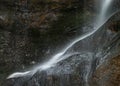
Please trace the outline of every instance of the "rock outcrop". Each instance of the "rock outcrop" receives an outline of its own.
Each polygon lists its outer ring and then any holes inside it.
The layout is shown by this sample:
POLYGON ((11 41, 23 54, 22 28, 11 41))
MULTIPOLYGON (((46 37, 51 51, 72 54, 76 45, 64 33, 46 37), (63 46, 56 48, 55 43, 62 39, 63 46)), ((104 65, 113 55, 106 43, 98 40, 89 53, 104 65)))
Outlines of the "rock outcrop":
MULTIPOLYGON (((60 48, 64 46, 64 44, 70 41, 69 39, 77 36, 82 33, 80 28, 84 25, 84 22, 91 23, 90 18, 95 16, 95 9, 94 0, 89 0, 87 3, 86 0, 0 0, 0 86, 14 86, 14 82, 18 80, 16 79, 6 80, 6 77, 10 74, 14 72, 19 70, 23 70, 30 67, 32 65, 39 64, 37 63, 41 62, 49 57, 54 53, 60 48)), ((91 86, 119 86, 120 84, 120 61, 119 56, 111 59, 106 63, 105 63, 98 68, 95 72, 91 80, 91 86)), ((30 83, 26 82, 24 86, 37 86, 37 84, 35 80, 45 86, 61 86, 63 85, 68 86, 78 86, 82 83, 84 84, 80 75, 79 69, 79 67, 76 72, 73 74, 64 75, 56 76, 47 76, 45 72, 40 73, 42 76, 35 75, 36 79, 32 78, 28 80, 29 82, 30 83), (45 81, 49 83, 44 84, 45 81), (45 78, 43 80, 43 77, 47 77, 45 78), (62 81, 61 85, 58 83, 61 83, 62 81)), ((117 21, 112 21, 108 24, 107 25, 112 32, 118 33, 120 28, 120 21, 116 16, 117 21)), ((115 0, 118 5, 114 5, 119 8, 119 0, 115 0)), ((22 86, 19 81, 19 83, 15 86, 22 86)), ((25 79, 21 80, 22 81, 25 79)))

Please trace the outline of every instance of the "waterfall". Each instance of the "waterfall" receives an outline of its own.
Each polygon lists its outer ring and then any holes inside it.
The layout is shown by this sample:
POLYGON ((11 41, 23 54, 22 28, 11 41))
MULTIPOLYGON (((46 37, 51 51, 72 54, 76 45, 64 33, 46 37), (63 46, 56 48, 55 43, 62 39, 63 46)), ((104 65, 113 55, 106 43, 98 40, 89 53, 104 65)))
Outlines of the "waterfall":
MULTIPOLYGON (((58 53, 56 54, 50 59, 46 62, 42 64, 37 66, 38 67, 35 67, 31 70, 24 72, 18 72, 14 73, 7 77, 7 79, 20 77, 27 76, 33 76, 37 71, 41 71, 46 70, 52 67, 53 67, 59 62, 68 58, 72 55, 74 55, 78 53, 74 53, 66 55, 65 55, 67 51, 77 43, 89 37, 99 30, 102 25, 114 14, 108 15, 107 14, 107 13, 109 9, 110 5, 112 2, 112 0, 99 0, 102 2, 99 16, 97 17, 96 18, 97 22, 92 31, 86 33, 79 37, 74 40, 63 49, 58 53)), ((86 82, 87 80, 88 74, 86 74, 85 76, 86 78, 86 82)))
POLYGON ((97 23, 96 25, 99 25, 103 23, 103 21, 105 21, 107 14, 108 11, 111 4, 112 0, 100 0, 102 1, 101 5, 102 3, 100 13, 98 17, 99 18, 96 18, 98 22, 97 23))

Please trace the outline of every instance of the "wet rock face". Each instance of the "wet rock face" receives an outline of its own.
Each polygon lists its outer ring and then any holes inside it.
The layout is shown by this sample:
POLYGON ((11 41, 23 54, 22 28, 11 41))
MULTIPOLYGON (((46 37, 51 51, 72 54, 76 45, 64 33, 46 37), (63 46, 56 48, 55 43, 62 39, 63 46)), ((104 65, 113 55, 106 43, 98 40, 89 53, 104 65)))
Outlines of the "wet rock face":
POLYGON ((94 85, 91 86, 119 86, 120 84, 120 56, 116 56, 118 57, 115 57, 108 61, 103 63, 96 71, 94 74, 93 79, 92 77, 93 83, 94 85))
POLYGON ((77 12, 79 6, 83 6, 76 3, 80 1, 75 0, 73 4, 72 3, 73 0, 71 0, 68 4, 67 1, 63 2, 51 0, 31 0, 27 2, 27 0, 10 0, 12 1, 6 0, 0 0, 0 27, 0 86, 9 86, 7 85, 13 86, 11 82, 15 81, 13 80, 4 85, 7 76, 12 73, 19 70, 23 70, 46 59, 45 57, 49 57, 54 53, 56 52, 57 48, 58 45, 66 43, 66 40, 69 41, 68 38, 69 37, 76 33, 75 30, 71 30, 71 28, 77 25, 82 25, 83 18, 81 14, 83 12, 77 12), (79 16, 78 14, 78 19, 76 22, 76 13, 80 14, 79 16), (65 30, 66 28, 69 28, 65 31, 65 30), (74 8, 77 6, 78 8, 74 8))
MULTIPOLYGON (((36 73, 32 78, 26 77, 28 78, 22 78, 7 80, 5 84, 7 83, 8 84, 3 86, 39 86, 37 85, 44 86, 81 86, 79 85, 84 86, 86 86, 85 83, 81 77, 81 75, 80 70, 76 70, 76 72, 72 74, 68 74, 54 75, 55 74, 51 75, 47 75, 47 73, 45 71, 36 73)), ((116 57, 115 57, 103 63, 94 73, 89 82, 89 86, 119 86, 120 84, 120 57, 118 56, 116 57)))
POLYGON ((115 21, 117 22, 114 22, 109 25, 109 29, 115 32, 119 32, 120 31, 119 27, 120 29, 120 21, 115 21))
MULTIPOLYGON (((36 74, 34 77, 30 78, 29 77, 20 79, 13 79, 6 81, 6 77, 10 74, 16 71, 23 70, 44 60, 47 56, 49 57, 58 50, 57 46, 61 44, 64 44, 69 41, 69 37, 70 38, 77 33, 78 29, 74 29, 73 27, 75 27, 79 25, 79 28, 81 28, 84 22, 89 20, 87 16, 92 16, 92 15, 89 11, 95 12, 94 6, 93 4, 94 0, 89 0, 89 2, 85 2, 85 0, 10 0, 0 0, 0 86, 38 86, 38 84, 41 86, 78 86, 81 84, 85 84, 82 80, 79 70, 83 68, 78 68, 76 72, 73 74, 68 74, 56 76, 52 75, 48 75, 44 72, 36 74), (24 81, 24 80, 28 80, 28 81, 24 83, 20 83, 24 81), (89 4, 84 10, 83 8, 87 5, 84 4, 89 4), (85 12, 86 13, 83 13, 83 9, 85 12), (85 21, 84 19, 85 16, 85 21)), ((110 28, 112 31, 119 32, 119 21, 118 21, 110 23, 110 28)), ((114 86, 119 86, 119 82, 115 80, 119 80, 119 75, 118 71, 116 76, 116 71, 112 71, 114 72, 113 77, 116 77, 112 80, 109 79, 107 84, 111 83, 110 81, 114 81, 112 83, 116 83, 116 85, 114 86)), ((113 63, 109 65, 114 65, 116 69, 117 68, 119 64, 114 63, 114 61, 118 61, 118 59, 114 59, 113 63)), ((95 76, 100 78, 104 71, 101 72, 102 74, 99 76, 99 70, 98 73, 96 71, 95 76)), ((93 79, 93 83, 98 83, 97 79, 93 79)), ((108 75, 105 75, 105 79, 106 77, 108 75)))
MULTIPOLYGON (((80 3, 84 3, 84 1, 74 0, 65 0, 61 1, 53 0, 29 0, 31 1, 27 0, 15 0, 10 2, 10 1, 8 2, 7 0, 5 1, 1 1, 1 3, 9 3, 11 4, 7 6, 10 6, 10 10, 12 10, 14 14, 11 15, 15 15, 16 19, 16 21, 13 22, 16 22, 17 21, 17 23, 25 26, 28 28, 33 28, 44 29, 42 30, 50 28, 52 23, 55 22, 60 18, 58 17, 64 16, 63 13, 63 11, 74 11, 74 12, 79 9, 81 9, 82 12, 83 6, 84 5, 80 3)), ((7 8, 5 8, 2 10, 6 9, 7 11, 7 8)), ((3 5, 2 7, 4 7, 3 5)))
POLYGON ((20 80, 19 78, 19 81, 15 80, 10 81, 6 82, 9 84, 5 86, 39 86, 37 85, 44 86, 74 86, 72 85, 79 86, 81 84, 80 79, 77 75, 62 75, 58 76, 46 75, 45 72, 44 73, 40 73, 36 74, 33 78, 29 79, 28 81, 23 84, 23 80, 22 79, 20 80), (14 83, 11 83, 12 82, 14 83))

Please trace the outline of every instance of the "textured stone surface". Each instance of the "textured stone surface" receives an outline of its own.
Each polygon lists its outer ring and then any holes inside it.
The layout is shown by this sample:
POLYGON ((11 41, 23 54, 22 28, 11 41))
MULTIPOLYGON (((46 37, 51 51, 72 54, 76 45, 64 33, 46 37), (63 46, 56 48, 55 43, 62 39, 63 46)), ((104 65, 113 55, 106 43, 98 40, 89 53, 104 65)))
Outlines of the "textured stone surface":
POLYGON ((116 56, 118 57, 115 57, 105 62, 103 62, 105 63, 101 65, 96 71, 93 77, 93 79, 92 77, 94 84, 93 82, 94 86, 120 86, 120 56, 116 56))
MULTIPOLYGON (((13 86, 13 82, 17 82, 17 78, 16 80, 13 79, 6 81, 6 77, 10 74, 16 71, 23 70, 48 58, 45 57, 50 57, 54 52, 55 54, 57 50, 62 47, 68 42, 74 37, 80 34, 80 29, 78 31, 78 27, 79 28, 81 28, 86 21, 87 21, 89 25, 89 17, 93 17, 95 14, 94 15, 95 9, 94 0, 89 0, 89 3, 85 0, 30 0, 26 3, 27 0, 0 0, 0 86, 13 86), (77 29, 76 28, 77 25, 77 29)), ((120 63, 120 57, 116 57, 104 64, 99 67, 92 78, 93 82, 92 80, 91 86, 120 86, 120 66, 119 61, 120 63)), ((41 73, 42 76, 34 75, 38 78, 35 79, 33 78, 29 80, 29 83, 25 83, 25 86, 37 86, 36 79, 44 86, 78 86, 82 83, 84 84, 80 75, 79 66, 75 73, 70 75, 52 76, 46 76, 46 73, 41 73), (45 78, 45 80, 49 83, 43 83, 45 78), (45 77, 44 79, 42 78, 45 77)), ((114 33, 119 32, 120 26, 118 25, 120 25, 118 17, 116 17, 117 21, 109 23, 109 29, 111 29, 114 33)), ((115 4, 116 7, 119 6, 119 0, 116 0, 116 1, 118 5, 115 4)), ((20 86, 21 82, 20 82, 15 85, 20 86)), ((22 81, 25 79, 21 80, 22 81)))

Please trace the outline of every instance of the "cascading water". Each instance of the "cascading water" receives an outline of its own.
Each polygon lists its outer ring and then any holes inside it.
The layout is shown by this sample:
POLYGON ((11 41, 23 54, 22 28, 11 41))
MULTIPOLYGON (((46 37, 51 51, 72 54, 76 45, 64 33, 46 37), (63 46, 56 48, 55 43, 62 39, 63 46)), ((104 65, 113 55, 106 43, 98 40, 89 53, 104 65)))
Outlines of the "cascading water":
MULTIPOLYGON (((84 80, 87 84, 85 85, 88 86, 88 80, 92 67, 93 62, 92 64, 92 62, 99 57, 100 57, 101 52, 96 52, 99 50, 93 51, 92 52, 92 54, 90 50, 88 53, 88 50, 85 50, 87 48, 89 46, 93 47, 89 49, 91 50, 96 49, 95 47, 97 47, 93 44, 89 45, 87 42, 86 44, 84 44, 84 40, 86 43, 86 40, 90 42, 89 43, 94 43, 91 41, 95 41, 94 38, 95 40, 94 34, 97 33, 98 33, 98 31, 103 24, 115 13, 107 15, 108 10, 111 10, 109 9, 112 2, 112 0, 101 0, 102 4, 101 2, 101 6, 100 15, 96 17, 97 22, 94 26, 94 28, 90 31, 77 38, 73 41, 66 47, 58 53, 54 55, 51 59, 44 63, 40 65, 39 65, 31 70, 24 72, 17 72, 10 75, 7 79, 14 78, 22 77, 27 76, 31 76, 31 77, 38 71, 44 71, 50 69, 52 67, 56 66, 56 64, 68 58, 77 54, 79 54, 84 57, 86 57, 83 59, 87 59, 89 63, 89 66, 87 65, 86 64, 83 72, 84 72, 83 74, 84 80), (73 48, 77 43, 81 44, 81 46, 84 45, 87 47, 84 47, 81 49, 79 50, 80 52, 69 52, 69 50, 73 48), (83 51, 82 53, 82 50, 83 50, 85 51, 83 51), (83 49, 84 48, 85 48, 85 49, 83 49)), ((98 35, 101 36, 103 35, 98 35)), ((101 60, 100 58, 99 60, 101 60)), ((98 38, 99 40, 99 37, 98 38)), ((82 60, 81 61, 82 63, 82 60)))
POLYGON ((108 11, 111 4, 112 0, 101 0, 102 4, 101 2, 102 5, 101 6, 100 15, 98 16, 97 21, 98 21, 96 25, 99 25, 103 23, 104 20, 105 22, 106 18, 107 15, 106 15, 108 11))

